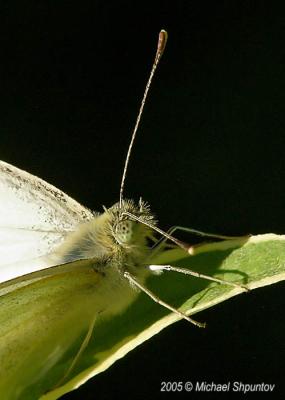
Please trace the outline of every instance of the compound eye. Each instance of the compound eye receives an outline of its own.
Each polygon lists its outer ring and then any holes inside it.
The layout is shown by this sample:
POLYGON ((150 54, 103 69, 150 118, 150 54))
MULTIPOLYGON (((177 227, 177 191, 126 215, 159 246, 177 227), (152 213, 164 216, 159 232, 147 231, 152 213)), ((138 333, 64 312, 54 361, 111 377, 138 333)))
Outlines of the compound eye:
POLYGON ((126 243, 130 242, 133 232, 133 222, 131 221, 126 220, 119 223, 116 228, 116 238, 119 243, 126 243))

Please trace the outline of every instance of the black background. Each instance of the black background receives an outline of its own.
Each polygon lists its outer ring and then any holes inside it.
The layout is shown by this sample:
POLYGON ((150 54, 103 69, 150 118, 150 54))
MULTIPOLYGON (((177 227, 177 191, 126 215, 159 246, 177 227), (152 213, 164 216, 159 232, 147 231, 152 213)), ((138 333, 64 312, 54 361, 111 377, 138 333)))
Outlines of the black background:
MULTIPOLYGON (((284 137, 285 125, 284 10, 267 2, 227 1, 214 2, 198 1, 154 2, 108 1, 71 1, 49 2, 31 0, 2 2, 2 17, 0 41, 1 57, 0 158, 47 180, 90 208, 100 210, 102 204, 109 206, 117 200, 124 159, 139 105, 155 51, 158 31, 163 28, 169 31, 169 42, 153 84, 133 153, 126 183, 126 196, 138 199, 140 195, 150 203, 164 229, 176 224, 225 234, 264 233, 268 232, 285 233, 284 206, 284 137)), ((122 360, 78 390, 65 396, 66 399, 110 399, 121 396, 156 398, 169 398, 168 393, 160 393, 161 381, 203 381, 221 383, 237 381, 248 383, 276 383, 275 393, 285 393, 284 368, 284 284, 278 284, 231 300, 199 315, 199 320, 207 321, 207 330, 201 330, 183 322, 177 323, 135 350, 122 360)), ((179 397, 191 396, 184 392, 179 397)))

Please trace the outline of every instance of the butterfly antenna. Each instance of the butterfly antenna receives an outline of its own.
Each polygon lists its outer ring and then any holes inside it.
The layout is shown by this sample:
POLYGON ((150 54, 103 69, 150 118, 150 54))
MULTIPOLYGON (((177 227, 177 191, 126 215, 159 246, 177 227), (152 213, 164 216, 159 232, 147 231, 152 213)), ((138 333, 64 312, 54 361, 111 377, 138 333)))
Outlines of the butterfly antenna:
POLYGON ((145 89, 136 121, 134 129, 132 135, 131 140, 129 145, 122 176, 120 190, 119 201, 119 205, 121 209, 122 206, 123 194, 126 175, 132 149, 138 128, 141 118, 146 100, 151 84, 155 72, 163 53, 166 46, 167 39, 168 35, 165 30, 161 30, 159 34, 157 49, 154 61, 152 67, 145 89))

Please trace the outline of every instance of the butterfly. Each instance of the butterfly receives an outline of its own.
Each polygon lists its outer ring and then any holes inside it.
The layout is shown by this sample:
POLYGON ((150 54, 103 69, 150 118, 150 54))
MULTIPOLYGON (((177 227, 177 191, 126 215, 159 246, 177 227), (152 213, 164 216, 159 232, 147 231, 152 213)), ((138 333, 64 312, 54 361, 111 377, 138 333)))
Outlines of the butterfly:
POLYGON ((145 91, 127 155, 121 183, 119 201, 101 213, 92 212, 58 189, 39 178, 17 168, 3 161, 0 162, 0 255, 0 320, 2 324, 3 337, 0 341, 0 357, 2 368, 0 375, 0 389, 9 398, 7 391, 13 390, 13 368, 19 369, 22 375, 22 383, 17 390, 21 396, 26 387, 25 382, 33 376, 39 377, 63 358, 70 345, 86 330, 87 332, 60 382, 68 376, 87 346, 97 321, 106 319, 119 314, 133 302, 141 291, 166 308, 199 327, 204 326, 179 310, 161 300, 145 286, 146 279, 151 275, 170 270, 192 275, 235 286, 239 285, 203 275, 181 268, 165 265, 156 265, 152 263, 155 255, 164 251, 167 238, 189 254, 191 247, 172 236, 172 232, 165 232, 158 228, 155 218, 148 204, 141 199, 137 202, 124 198, 123 193, 127 169, 133 144, 152 78, 162 55, 167 41, 167 33, 161 30, 154 63, 145 91), (19 351, 25 355, 33 353, 38 362, 23 371, 21 361, 16 358, 19 351), (37 345, 38 336, 37 331, 40 324, 46 324, 46 335, 41 340, 41 350, 40 355, 37 345), (22 315, 15 315, 15 304, 22 303, 22 315), (161 233, 163 240, 157 240, 153 232, 161 233), (19 329, 23 332, 20 339, 16 336, 19 329))

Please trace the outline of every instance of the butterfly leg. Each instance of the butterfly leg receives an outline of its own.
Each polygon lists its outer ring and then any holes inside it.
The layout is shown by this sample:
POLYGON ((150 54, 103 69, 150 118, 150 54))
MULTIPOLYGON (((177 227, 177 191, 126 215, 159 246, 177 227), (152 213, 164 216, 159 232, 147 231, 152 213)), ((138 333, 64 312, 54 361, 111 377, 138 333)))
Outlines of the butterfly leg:
POLYGON ((153 271, 171 271, 186 274, 184 275, 189 275, 200 278, 216 282, 221 284, 225 284, 231 286, 233 286, 237 288, 244 289, 245 291, 249 291, 249 289, 244 285, 242 285, 229 281, 203 274, 197 272, 186 268, 181 268, 168 265, 151 265, 150 264, 149 269, 153 271))
POLYGON ((88 328, 88 330, 84 339, 80 346, 80 347, 72 362, 63 376, 56 385, 55 387, 59 387, 65 380, 72 371, 77 363, 79 359, 88 345, 92 335, 95 323, 97 316, 95 315, 92 319, 88 328))
POLYGON ((189 316, 177 309, 173 307, 167 303, 162 300, 151 291, 137 281, 135 277, 130 274, 129 272, 125 271, 124 273, 124 277, 128 279, 130 283, 142 291, 146 294, 154 301, 162 306, 167 309, 178 315, 179 317, 184 319, 201 328, 205 328, 206 324, 204 323, 199 322, 193 319, 189 316))

